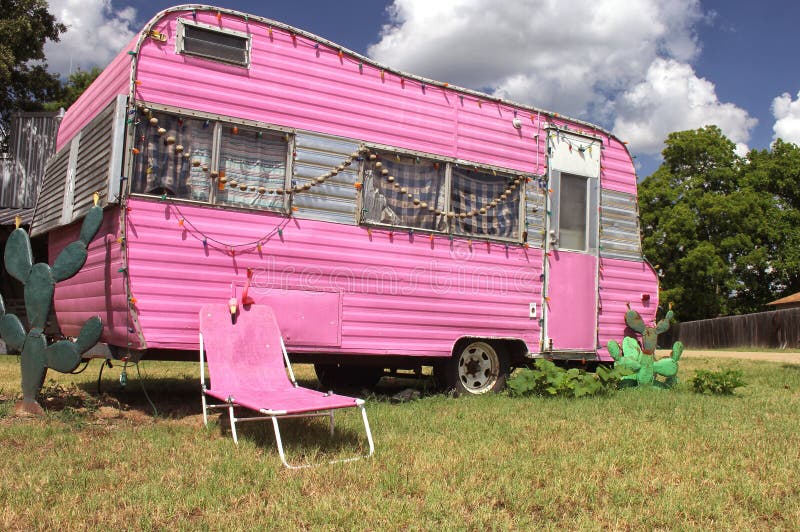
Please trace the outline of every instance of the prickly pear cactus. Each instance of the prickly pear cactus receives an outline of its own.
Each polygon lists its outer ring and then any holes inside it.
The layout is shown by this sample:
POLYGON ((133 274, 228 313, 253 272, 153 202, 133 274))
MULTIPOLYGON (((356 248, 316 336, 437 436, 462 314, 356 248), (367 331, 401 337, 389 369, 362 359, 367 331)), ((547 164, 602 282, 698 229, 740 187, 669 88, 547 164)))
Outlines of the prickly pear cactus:
POLYGON ((668 331, 673 314, 671 307, 664 318, 657 323, 655 327, 647 327, 638 312, 629 308, 625 315, 625 322, 632 329, 641 335, 641 346, 635 338, 629 337, 624 338, 621 346, 614 340, 609 341, 608 350, 615 362, 614 367, 624 367, 633 373, 623 377, 623 381, 631 385, 671 388, 677 383, 678 361, 683 351, 683 345, 680 341, 673 344, 671 356, 655 361, 655 352, 658 334, 668 331), (659 375, 665 379, 658 379, 659 375))
POLYGON ((52 268, 46 263, 33 263, 29 234, 18 226, 11 234, 6 244, 4 259, 7 272, 24 285, 24 298, 30 329, 26 332, 20 319, 15 315, 6 313, 3 299, 0 295, 0 335, 4 340, 10 353, 21 354, 21 381, 23 400, 15 406, 17 410, 36 414, 43 413, 37 399, 48 367, 64 373, 72 371, 80 364, 81 355, 98 342, 103 329, 101 318, 95 316, 86 321, 75 341, 63 340, 48 345, 43 331, 51 306, 56 283, 70 278, 76 274, 85 263, 87 256, 87 246, 99 229, 103 216, 95 196, 95 204, 84 219, 78 240, 68 245, 57 257, 52 268))

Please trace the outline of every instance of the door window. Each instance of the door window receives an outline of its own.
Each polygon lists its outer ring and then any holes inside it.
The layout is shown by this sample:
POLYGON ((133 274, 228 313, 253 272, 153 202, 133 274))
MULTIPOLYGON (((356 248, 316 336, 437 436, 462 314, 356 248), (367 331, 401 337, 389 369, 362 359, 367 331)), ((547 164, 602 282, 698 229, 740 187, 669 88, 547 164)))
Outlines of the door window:
POLYGON ((568 174, 562 174, 560 192, 559 241, 559 247, 574 250, 587 251, 587 217, 588 212, 587 178, 568 174))
POLYGON ((559 249, 593 253, 597 251, 598 221, 598 196, 597 179, 553 170, 552 220, 551 233, 555 247, 559 249))

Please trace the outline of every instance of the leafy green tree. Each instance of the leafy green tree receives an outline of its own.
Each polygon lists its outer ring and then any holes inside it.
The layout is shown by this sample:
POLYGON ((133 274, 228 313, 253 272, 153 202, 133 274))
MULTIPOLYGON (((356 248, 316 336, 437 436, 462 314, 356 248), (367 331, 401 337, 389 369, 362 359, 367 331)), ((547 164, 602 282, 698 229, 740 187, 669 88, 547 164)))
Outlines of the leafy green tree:
POLYGON ((774 248, 775 259, 771 264, 772 271, 770 288, 776 298, 800 292, 800 146, 777 139, 770 150, 751 151, 748 157, 750 161, 747 173, 747 183, 757 193, 769 199, 774 206, 769 223, 776 239, 770 243, 774 248))
MULTIPOLYGON (((780 204, 757 183, 766 183, 767 179, 754 179, 752 162, 736 155, 735 146, 715 125, 696 130, 670 133, 663 154, 665 163, 639 185, 639 205, 645 255, 663 272, 661 299, 677 304, 683 321, 763 310, 763 305, 773 299, 786 282, 780 275, 786 276, 785 257, 797 251, 787 252, 782 244, 791 240, 790 220, 798 211, 788 203, 780 204)), ((761 153, 763 173, 773 171, 775 154, 761 153)), ((785 187, 791 188, 790 180, 787 175, 785 187)))
POLYGON ((57 76, 47 72, 43 48, 46 40, 57 41, 66 29, 48 10, 48 3, 44 0, 0 0, 0 128, 7 129, 10 116, 15 111, 25 111, 40 110, 43 102, 59 99, 61 94, 61 84, 57 76))
POLYGON ((62 87, 62 94, 60 99, 46 103, 43 107, 45 110, 56 111, 60 108, 68 109, 98 76, 103 72, 99 67, 94 67, 90 70, 86 71, 79 69, 72 73, 62 87))

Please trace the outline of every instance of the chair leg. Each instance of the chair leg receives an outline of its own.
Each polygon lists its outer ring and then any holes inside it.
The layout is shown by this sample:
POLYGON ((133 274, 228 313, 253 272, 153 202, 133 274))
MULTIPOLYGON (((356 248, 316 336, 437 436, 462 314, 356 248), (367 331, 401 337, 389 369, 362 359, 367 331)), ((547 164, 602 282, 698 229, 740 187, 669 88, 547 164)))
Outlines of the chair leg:
POLYGON ((273 416, 271 418, 273 425, 276 441, 280 458, 285 467, 292 469, 297 469, 300 467, 293 466, 289 464, 286 460, 281 437, 278 422, 277 417, 273 416))
MULTIPOLYGON (((278 416, 270 416, 273 426, 277 446, 280 459, 284 466, 290 469, 301 469, 315 466, 311 464, 292 465, 287 462, 279 427, 278 416)), ((365 408, 363 404, 358 404, 361 414, 369 446, 369 453, 365 456, 370 458, 374 453, 375 448, 365 408)), ((354 457, 337 460, 328 461, 329 464, 356 461, 363 457, 361 456, 354 457)), ((330 409, 328 414, 332 433, 334 424, 334 410, 330 409)), ((301 416, 289 416, 292 417, 303 417, 301 416)))
POLYGON ((231 427, 232 435, 234 441, 238 446, 238 438, 235 425, 236 421, 234 414, 234 409, 233 405, 229 405, 229 415, 231 427))
POLYGON ((374 444, 372 436, 371 431, 367 417, 366 411, 362 403, 359 407, 361 411, 363 421, 369 445, 369 452, 368 457, 374 455, 374 444))
POLYGON ((208 426, 207 413, 207 403, 205 394, 202 390, 201 393, 201 399, 203 414, 203 418, 204 426, 206 427, 208 426))

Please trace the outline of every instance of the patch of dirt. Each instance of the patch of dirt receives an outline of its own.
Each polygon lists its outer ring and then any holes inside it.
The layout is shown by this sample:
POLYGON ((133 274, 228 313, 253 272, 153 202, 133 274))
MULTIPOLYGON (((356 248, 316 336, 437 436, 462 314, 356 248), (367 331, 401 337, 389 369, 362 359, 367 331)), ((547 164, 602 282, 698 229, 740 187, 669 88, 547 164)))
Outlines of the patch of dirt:
MULTIPOLYGON (((782 363, 789 363, 800 364, 800 353, 770 352, 734 351, 702 350, 688 349, 683 352, 682 358, 713 358, 736 359, 742 359, 760 361, 766 361, 782 363)), ((667 350, 659 350, 659 355, 667 356, 670 352, 667 350)))

